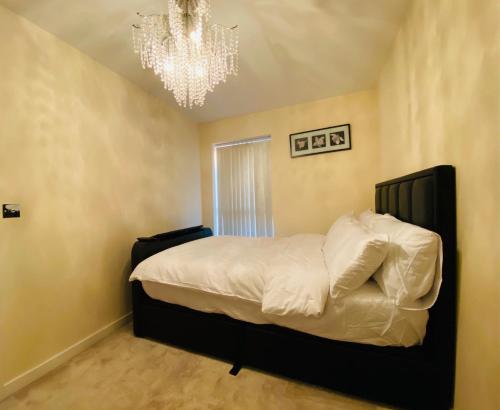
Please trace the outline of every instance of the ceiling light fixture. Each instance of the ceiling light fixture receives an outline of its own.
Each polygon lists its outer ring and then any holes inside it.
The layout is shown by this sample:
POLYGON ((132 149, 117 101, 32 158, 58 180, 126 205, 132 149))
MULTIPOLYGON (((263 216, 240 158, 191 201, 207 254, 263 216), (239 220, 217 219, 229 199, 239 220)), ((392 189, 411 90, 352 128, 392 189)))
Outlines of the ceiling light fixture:
POLYGON ((138 13, 142 20, 141 25, 133 25, 133 37, 134 51, 140 55, 142 67, 153 69, 154 73, 160 77, 164 84, 164 88, 172 91, 177 102, 180 106, 192 108, 194 105, 203 106, 208 91, 213 91, 214 87, 221 82, 225 82, 228 75, 238 75, 238 26, 229 28, 218 24, 209 24, 210 14, 210 0, 167 0, 167 14, 155 15, 143 15, 138 13))

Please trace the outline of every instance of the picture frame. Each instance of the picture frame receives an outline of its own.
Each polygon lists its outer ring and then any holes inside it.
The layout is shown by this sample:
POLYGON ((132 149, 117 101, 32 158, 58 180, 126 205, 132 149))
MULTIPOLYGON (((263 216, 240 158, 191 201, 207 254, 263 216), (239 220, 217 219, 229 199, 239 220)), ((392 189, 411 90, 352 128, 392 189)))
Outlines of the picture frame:
POLYGON ((290 141, 290 154, 292 158, 331 152, 350 150, 352 147, 350 124, 343 124, 330 127, 294 133, 289 135, 290 141))

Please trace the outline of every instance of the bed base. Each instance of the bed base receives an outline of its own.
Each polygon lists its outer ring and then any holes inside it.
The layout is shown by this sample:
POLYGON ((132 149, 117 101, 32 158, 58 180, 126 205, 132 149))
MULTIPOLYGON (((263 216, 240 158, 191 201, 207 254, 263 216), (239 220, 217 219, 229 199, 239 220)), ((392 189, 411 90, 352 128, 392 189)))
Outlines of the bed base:
MULTIPOLYGON (((140 282, 132 282, 134 332, 136 336, 156 339, 182 348, 216 357, 233 364, 230 373, 236 375, 242 367, 255 368, 370 400, 408 409, 449 409, 453 406, 454 383, 456 302, 455 174, 452 166, 440 166, 376 185, 376 210, 380 213, 390 213, 400 219, 432 229, 441 235, 444 249, 443 282, 437 304, 431 309, 426 338, 422 346, 405 347, 382 347, 330 340, 274 325, 257 325, 233 319, 224 315, 206 313, 152 299, 145 293, 140 282)), ((132 252, 132 266, 155 253, 173 246, 211 235, 211 230, 200 226, 170 233, 165 237, 149 242, 136 242, 132 252)))

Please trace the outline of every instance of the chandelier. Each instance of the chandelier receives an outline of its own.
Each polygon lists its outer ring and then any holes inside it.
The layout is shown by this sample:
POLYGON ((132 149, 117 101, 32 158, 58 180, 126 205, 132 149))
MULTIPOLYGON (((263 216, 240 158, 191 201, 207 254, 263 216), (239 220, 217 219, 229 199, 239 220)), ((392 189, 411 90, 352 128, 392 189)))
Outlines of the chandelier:
POLYGON ((159 76, 164 84, 164 88, 172 91, 177 102, 180 106, 192 108, 194 105, 203 106, 208 91, 213 91, 214 87, 221 82, 225 82, 228 75, 238 75, 238 26, 229 28, 218 24, 210 24, 210 0, 167 0, 167 14, 155 15, 144 15, 137 13, 142 20, 141 24, 132 26, 134 50, 140 57, 143 69, 150 68, 159 76))

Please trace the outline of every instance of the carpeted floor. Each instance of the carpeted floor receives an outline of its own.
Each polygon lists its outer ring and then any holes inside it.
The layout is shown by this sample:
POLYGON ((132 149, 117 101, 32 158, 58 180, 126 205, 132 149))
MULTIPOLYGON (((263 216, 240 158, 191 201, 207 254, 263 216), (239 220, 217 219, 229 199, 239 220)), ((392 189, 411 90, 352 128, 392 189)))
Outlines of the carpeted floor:
POLYGON ((55 371, 0 403, 0 410, 21 409, 74 410, 81 409, 102 410, 127 409, 181 409, 185 410, 206 409, 276 409, 297 410, 301 409, 376 410, 383 409, 375 405, 314 387, 243 368, 236 378, 228 374, 230 364, 151 341, 134 337, 130 326, 125 326, 55 371))

